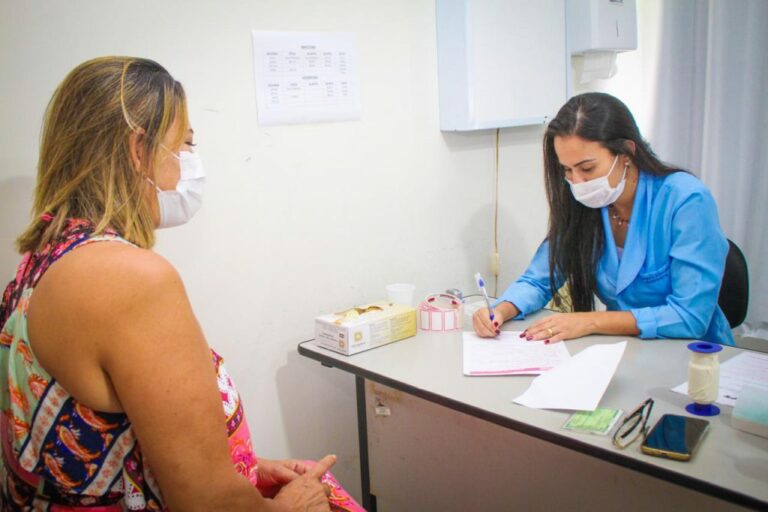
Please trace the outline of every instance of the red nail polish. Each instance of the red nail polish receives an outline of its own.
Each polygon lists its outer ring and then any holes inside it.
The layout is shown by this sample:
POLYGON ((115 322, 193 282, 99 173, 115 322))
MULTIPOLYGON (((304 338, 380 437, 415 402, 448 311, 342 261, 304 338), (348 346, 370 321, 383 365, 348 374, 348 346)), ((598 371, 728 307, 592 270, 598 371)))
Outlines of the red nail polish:
POLYGON ((499 326, 498 321, 494 321, 494 326, 497 327, 499 326))
POLYGON ((526 334, 525 332, 522 333, 518 336, 521 338, 525 338, 526 334))
POLYGON ((549 344, 550 342, 550 340, 548 339, 544 341, 545 344, 549 344))
POLYGON ((528 336, 527 335, 526 340, 529 341, 533 340, 533 337, 532 336, 528 336))
POLYGON ((500 334, 500 330, 498 328, 496 331, 497 336, 498 335, 500 334))

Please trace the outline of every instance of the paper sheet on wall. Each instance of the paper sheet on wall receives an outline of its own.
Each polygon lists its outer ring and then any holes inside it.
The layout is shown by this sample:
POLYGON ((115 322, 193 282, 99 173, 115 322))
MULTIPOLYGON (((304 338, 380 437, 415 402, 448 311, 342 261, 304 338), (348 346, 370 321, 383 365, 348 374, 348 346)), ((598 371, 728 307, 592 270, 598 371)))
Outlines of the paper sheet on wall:
POLYGON ((627 341, 617 343, 590 346, 560 365, 534 379, 527 391, 515 399, 514 402, 531 408, 592 411, 596 409, 616 370, 626 347, 627 341))
MULTIPOLYGON (((717 403, 730 406, 735 406, 741 390, 745 385, 750 385, 763 388, 768 387, 768 354, 756 352, 745 351, 720 364, 720 382, 717 403)), ((676 392, 687 395, 687 381, 671 389, 676 392)))
POLYGON ((569 359, 570 355, 564 343, 546 345, 542 342, 536 342, 521 340, 519 331, 504 331, 495 338, 482 338, 471 332, 463 332, 463 375, 474 376, 522 375, 537 375, 545 372, 569 359))
POLYGON ((253 31, 252 36, 254 50, 258 121, 261 126, 322 122, 356 120, 360 118, 360 111, 358 91, 358 54, 355 34, 349 33, 253 31))

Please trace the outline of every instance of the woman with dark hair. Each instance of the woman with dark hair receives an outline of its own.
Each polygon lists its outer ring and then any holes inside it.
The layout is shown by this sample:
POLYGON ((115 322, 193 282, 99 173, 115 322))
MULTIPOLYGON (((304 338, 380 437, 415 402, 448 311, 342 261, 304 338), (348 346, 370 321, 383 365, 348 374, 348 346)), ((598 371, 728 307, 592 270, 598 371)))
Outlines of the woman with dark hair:
POLYGON ((570 98, 550 123, 544 137, 545 184, 550 210, 548 234, 525 273, 506 290, 494 307, 493 321, 485 308, 473 315, 474 328, 479 336, 494 337, 506 319, 520 319, 542 308, 550 301, 573 312, 551 315, 532 324, 523 334, 526 339, 552 343, 594 334, 634 335, 643 338, 691 338, 731 345, 735 344, 728 322, 717 301, 729 245, 721 230, 715 201, 706 187, 692 174, 667 166, 659 160, 641 136, 630 110, 616 98, 604 93, 587 93, 570 98), (606 306, 607 311, 595 311, 595 296, 606 306))

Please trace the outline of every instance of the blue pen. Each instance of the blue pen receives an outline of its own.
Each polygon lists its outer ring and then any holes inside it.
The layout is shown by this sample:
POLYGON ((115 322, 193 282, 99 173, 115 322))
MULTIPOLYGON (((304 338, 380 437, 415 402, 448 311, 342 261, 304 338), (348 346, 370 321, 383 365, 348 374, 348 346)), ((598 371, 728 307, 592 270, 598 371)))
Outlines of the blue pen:
POLYGON ((485 288, 485 283, 480 273, 479 272, 474 275, 478 288, 482 293, 485 299, 487 306, 490 318, 490 320, 494 321, 494 315, 489 298, 487 292, 485 288))

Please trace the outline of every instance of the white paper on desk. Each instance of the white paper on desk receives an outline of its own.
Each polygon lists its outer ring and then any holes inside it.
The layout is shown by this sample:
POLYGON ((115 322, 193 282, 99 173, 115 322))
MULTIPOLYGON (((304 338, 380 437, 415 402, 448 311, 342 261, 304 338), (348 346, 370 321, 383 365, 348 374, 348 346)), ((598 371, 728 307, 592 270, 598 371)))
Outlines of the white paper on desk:
POLYGON ((494 338, 482 338, 471 332, 463 332, 463 374, 470 376, 528 375, 538 375, 545 372, 569 359, 570 355, 564 343, 546 345, 542 342, 527 341, 520 338, 521 331, 505 331, 494 338))
POLYGON ((529 407, 543 409, 558 409, 592 411, 596 409, 616 370, 626 347, 627 341, 617 343, 596 345, 588 347, 562 364, 536 378, 525 393, 515 399, 514 402, 529 407))
MULTIPOLYGON (((730 406, 735 406, 741 390, 746 385, 753 385, 759 387, 768 387, 768 354, 745 351, 720 364, 720 382, 717 403, 730 406)), ((681 394, 687 395, 688 382, 687 381, 671 389, 681 394)))

